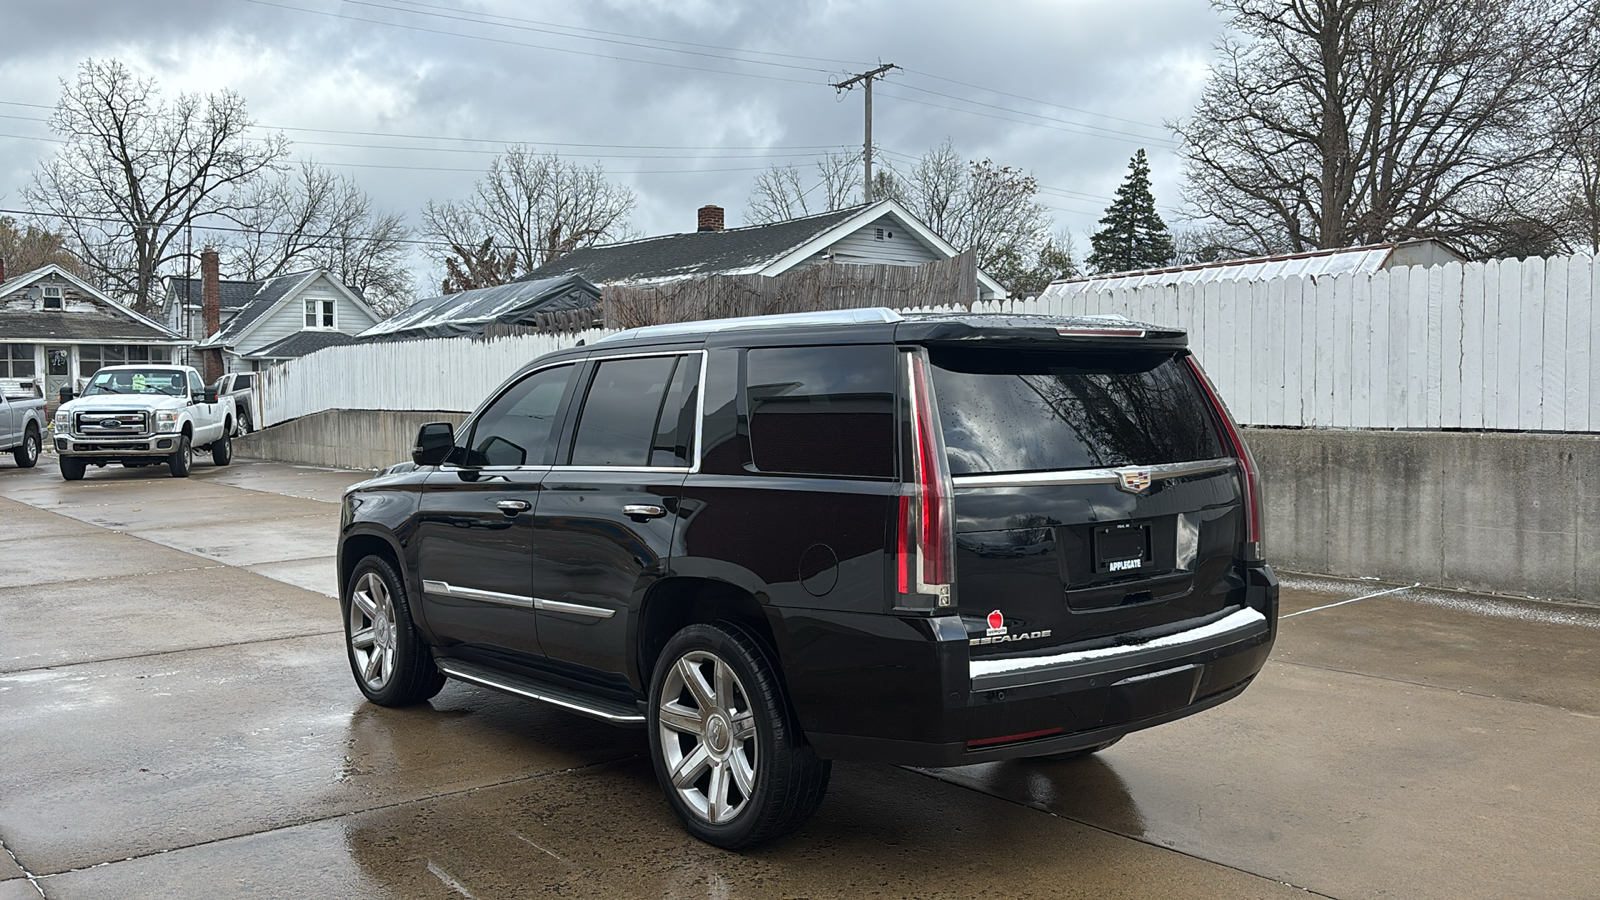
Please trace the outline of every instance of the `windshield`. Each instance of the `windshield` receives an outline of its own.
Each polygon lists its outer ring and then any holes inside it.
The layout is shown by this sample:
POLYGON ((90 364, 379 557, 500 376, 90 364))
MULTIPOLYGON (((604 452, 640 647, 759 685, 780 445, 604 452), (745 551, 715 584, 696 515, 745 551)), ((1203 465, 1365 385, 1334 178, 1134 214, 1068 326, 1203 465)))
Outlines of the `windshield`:
POLYGON ((84 397, 107 394, 127 394, 187 396, 184 371, 167 368, 130 369, 102 370, 95 374, 83 393, 84 397))

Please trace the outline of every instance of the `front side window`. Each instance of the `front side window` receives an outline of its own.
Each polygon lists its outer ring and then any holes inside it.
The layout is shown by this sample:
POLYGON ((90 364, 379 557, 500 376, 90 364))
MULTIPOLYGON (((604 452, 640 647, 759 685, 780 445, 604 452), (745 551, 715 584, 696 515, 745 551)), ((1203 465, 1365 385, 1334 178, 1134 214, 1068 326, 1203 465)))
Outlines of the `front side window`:
POLYGON ((35 344, 0 344, 0 377, 17 378, 32 378, 36 373, 35 344))
POLYGON ((690 465, 694 414, 699 381, 701 354, 603 360, 596 366, 577 425, 569 464, 596 467, 684 467, 690 465))
POLYGON ((128 361, 127 348, 120 346, 82 345, 79 349, 80 377, 90 377, 104 366, 122 365, 128 361))
POLYGON ((532 373, 499 396, 478 418, 468 442, 464 465, 471 467, 504 466, 534 466, 547 464, 556 418, 574 366, 569 364, 532 373))
POLYGON ((205 388, 203 383, 198 375, 192 371, 188 373, 189 391, 193 398, 199 399, 204 392, 205 388))
POLYGON ((895 473, 895 350, 888 345, 852 345, 827 347, 753 349, 748 352, 746 384, 753 462, 762 472, 868 477, 893 477, 895 473))

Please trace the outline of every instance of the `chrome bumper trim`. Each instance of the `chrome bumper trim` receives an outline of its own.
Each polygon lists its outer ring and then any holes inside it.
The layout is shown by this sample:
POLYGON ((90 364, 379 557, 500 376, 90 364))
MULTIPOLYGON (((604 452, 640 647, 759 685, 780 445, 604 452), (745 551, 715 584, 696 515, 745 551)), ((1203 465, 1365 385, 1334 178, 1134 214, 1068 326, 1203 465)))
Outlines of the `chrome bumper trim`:
MULTIPOLYGON (((1078 664, 1115 659, 1154 650, 1177 649, 1240 632, 1241 637, 1267 623, 1266 616, 1257 609, 1246 607, 1215 622, 1141 643, 1032 657, 969 660, 969 672, 972 679, 1002 675, 1024 675, 1046 669, 1068 670, 1078 664)), ((1062 672, 1063 679, 1075 673, 1062 672)))

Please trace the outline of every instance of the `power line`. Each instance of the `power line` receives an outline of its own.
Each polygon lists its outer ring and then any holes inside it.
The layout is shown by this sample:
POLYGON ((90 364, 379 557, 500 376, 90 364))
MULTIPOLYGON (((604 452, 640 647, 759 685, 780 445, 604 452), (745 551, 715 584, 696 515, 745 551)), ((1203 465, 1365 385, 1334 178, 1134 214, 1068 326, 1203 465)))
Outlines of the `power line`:
POLYGON ((1172 144, 1171 138, 1159 137, 1151 137, 1099 126, 1046 116, 979 101, 970 100, 952 95, 923 88, 908 84, 902 84, 901 87, 939 97, 1019 115, 1031 116, 1049 121, 1105 132, 1109 135, 1121 135, 1164 144, 1172 144))
MULTIPOLYGON (((616 38, 594 37, 575 35, 529 25, 520 25, 489 22, 465 16, 418 10, 410 10, 368 0, 342 0, 346 4, 386 10, 393 12, 509 29, 639 48, 660 52, 676 53, 725 61, 828 74, 830 70, 784 63, 741 59, 707 52, 654 46, 616 38)), ((493 16, 493 18, 515 22, 520 20, 511 17, 493 16)), ((425 9, 442 9, 437 7, 414 4, 425 9)))
POLYGON ((1165 129, 1164 125, 1117 117, 1106 114, 1027 97, 987 87, 976 85, 926 72, 914 70, 906 70, 908 74, 921 76, 973 89, 1047 106, 1052 106, 1064 110, 1150 128, 1165 129))
MULTIPOLYGON (((1002 121, 1094 137, 1142 146, 1159 145, 1169 150, 1176 147, 1176 143, 1165 141, 1136 139, 1043 123, 1023 121, 976 110, 959 108, 894 94, 885 95, 905 102, 1002 121)), ((1032 115, 1025 113, 1016 113, 1020 115, 1032 115)))
POLYGON ((740 48, 652 37, 562 24, 495 14, 458 10, 452 8, 422 3, 417 0, 392 0, 406 5, 445 11, 466 12, 488 19, 497 19, 618 37, 623 37, 655 42, 749 54, 840 64, 855 68, 867 65, 861 61, 857 61, 789 54, 772 51, 757 51, 740 48))
POLYGON ((814 82, 778 76, 701 67, 592 52, 484 36, 371 19, 293 6, 262 0, 242 0, 252 4, 325 17, 417 32, 511 46, 515 46, 614 61, 623 61, 707 73, 815 86, 814 82))

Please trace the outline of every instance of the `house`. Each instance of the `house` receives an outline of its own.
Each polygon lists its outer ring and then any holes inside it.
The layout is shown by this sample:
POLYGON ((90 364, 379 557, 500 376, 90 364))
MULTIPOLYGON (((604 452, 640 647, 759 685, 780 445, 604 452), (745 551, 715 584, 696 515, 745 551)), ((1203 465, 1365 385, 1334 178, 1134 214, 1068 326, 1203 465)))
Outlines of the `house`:
POLYGON ((479 335, 492 325, 531 325, 538 314, 595 308, 599 305, 600 289, 578 274, 550 278, 518 281, 493 287, 470 290, 417 301, 405 310, 369 328, 359 335, 361 340, 401 340, 479 335))
POLYGON ((0 379, 10 388, 37 381, 48 400, 57 397, 62 387, 71 385, 74 390, 103 366, 139 362, 170 362, 190 341, 155 320, 135 312, 54 263, 8 279, 0 263, 0 379))
POLYGON ((222 280, 217 273, 217 254, 209 249, 201 254, 201 278, 169 277, 162 310, 169 327, 191 335, 196 344, 190 365, 204 366, 208 382, 228 372, 261 370, 271 365, 327 346, 354 341, 353 337, 382 318, 334 275, 322 269, 305 270, 258 281, 222 280), (216 280, 216 322, 208 322, 206 284, 208 278, 216 280))
POLYGON ((1053 282, 1039 295, 1041 301, 1077 293, 1135 289, 1151 285, 1201 284, 1219 281, 1257 281, 1293 276, 1330 276, 1375 272, 1403 266, 1431 266, 1467 260, 1442 242, 1430 238, 1408 241, 1137 271, 1083 276, 1053 282))
MULTIPOLYGON (((826 264, 879 264, 914 266, 955 257, 961 252, 936 234, 894 200, 885 200, 825 213, 763 225, 725 229, 723 208, 709 205, 698 210, 698 230, 576 250, 529 273, 527 281, 579 274, 601 288, 615 284, 642 286, 705 276, 754 274, 775 276, 805 267, 826 264)), ((1004 299, 1007 291, 997 282, 979 270, 979 298, 985 300, 1004 299)))

